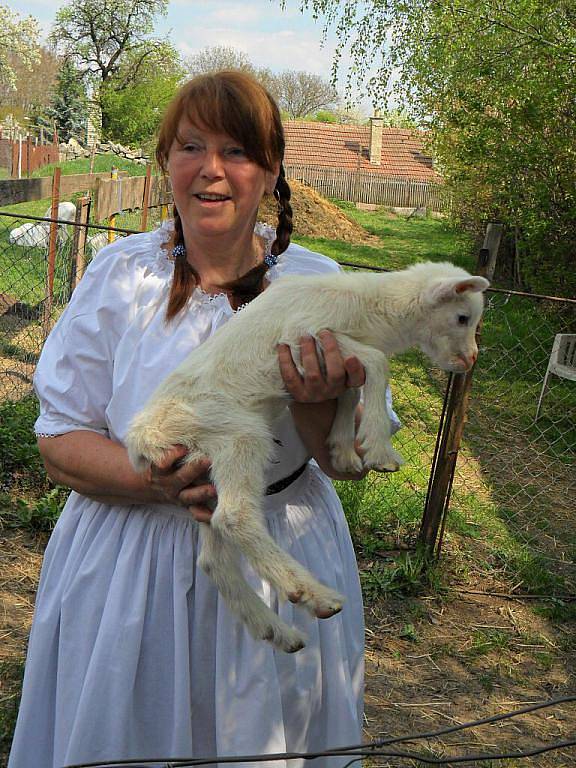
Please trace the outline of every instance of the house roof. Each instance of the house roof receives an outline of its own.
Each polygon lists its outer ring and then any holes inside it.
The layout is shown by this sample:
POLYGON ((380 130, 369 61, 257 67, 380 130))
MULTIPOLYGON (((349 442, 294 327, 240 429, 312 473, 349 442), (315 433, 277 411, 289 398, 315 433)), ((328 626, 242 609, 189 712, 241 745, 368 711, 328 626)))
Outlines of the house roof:
POLYGON ((371 126, 345 125, 303 121, 287 121, 283 123, 286 139, 285 165, 301 164, 328 167, 335 167, 352 170, 361 169, 388 176, 403 177, 421 180, 438 180, 439 176, 433 168, 432 159, 424 150, 424 133, 414 130, 382 127, 382 143, 381 164, 377 165, 369 162, 370 132, 371 126))

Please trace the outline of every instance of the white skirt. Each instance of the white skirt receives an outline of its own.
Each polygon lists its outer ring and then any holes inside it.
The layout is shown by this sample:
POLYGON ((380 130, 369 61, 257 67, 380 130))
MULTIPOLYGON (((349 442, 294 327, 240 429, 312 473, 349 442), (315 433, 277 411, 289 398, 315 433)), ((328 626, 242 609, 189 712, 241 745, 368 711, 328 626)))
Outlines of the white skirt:
MULTIPOLYGON (((332 484, 312 465, 291 486, 266 500, 267 525, 274 540, 325 583, 347 596, 343 612, 327 620, 316 620, 290 603, 279 605, 274 592, 245 565, 246 576, 261 597, 289 623, 299 627, 308 637, 306 648, 289 656, 266 643, 254 640, 231 614, 208 578, 197 566, 198 527, 186 510, 174 507, 108 506, 72 493, 52 535, 45 554, 30 640, 21 705, 8 768, 53 768, 99 761, 176 759, 317 751, 361 742, 363 678, 363 609, 356 562, 344 514, 332 484)), ((315 768, 344 766, 346 757, 312 761, 315 768)), ((304 760, 261 764, 278 768, 303 766, 304 760)))

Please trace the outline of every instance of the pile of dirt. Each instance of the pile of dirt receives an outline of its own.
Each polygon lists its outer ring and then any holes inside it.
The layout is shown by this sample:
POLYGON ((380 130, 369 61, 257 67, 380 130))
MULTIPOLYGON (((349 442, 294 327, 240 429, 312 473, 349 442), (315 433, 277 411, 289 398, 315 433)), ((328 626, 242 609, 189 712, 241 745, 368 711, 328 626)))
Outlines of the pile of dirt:
MULTIPOLYGON (((380 246, 380 239, 366 232, 360 225, 350 220, 341 209, 324 198, 313 189, 296 180, 290 180, 289 184, 292 192, 291 204, 293 209, 294 229, 295 234, 305 236, 317 238, 334 239, 357 244, 380 246)), ((277 203, 272 197, 266 196, 259 209, 259 220, 276 227, 277 222, 277 203)))

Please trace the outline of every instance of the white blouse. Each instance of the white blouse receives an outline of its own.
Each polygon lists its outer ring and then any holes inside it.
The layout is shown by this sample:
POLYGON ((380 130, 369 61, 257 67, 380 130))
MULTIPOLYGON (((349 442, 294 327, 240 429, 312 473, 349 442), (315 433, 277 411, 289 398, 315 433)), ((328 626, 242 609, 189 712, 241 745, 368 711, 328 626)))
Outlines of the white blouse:
MULTIPOLYGON (((276 542, 326 584, 347 597, 342 613, 320 621, 290 603, 279 603, 272 589, 244 562, 244 574, 261 598, 287 622, 301 630, 308 639, 304 650, 286 655, 265 642, 254 640, 221 599, 214 585, 198 566, 198 526, 186 509, 171 505, 108 505, 72 491, 45 551, 28 651, 21 704, 8 768, 53 768, 93 762, 314 751, 361 742, 363 687, 363 607, 356 562, 344 513, 331 483, 312 461, 302 475, 285 489, 264 499, 264 512, 268 531, 276 542)), ((36 424, 37 433, 57 435, 74 430, 92 430, 122 443, 131 419, 166 375, 234 313, 226 296, 193 292, 188 309, 167 325, 164 319, 174 265, 163 247, 171 232, 166 225, 157 231, 135 235, 106 246, 93 260, 44 346, 34 381, 42 410, 36 424)), ((279 443, 270 464, 269 483, 289 475, 308 458, 287 410, 275 430, 279 443)), ((272 281, 286 274, 318 274, 339 269, 331 259, 292 244, 268 273, 272 281)), ((337 768, 349 762, 345 757, 314 761, 316 768, 337 768)), ((273 768, 304 768, 306 761, 272 762, 273 768)), ((270 242, 275 233, 265 228, 259 230, 270 242)))

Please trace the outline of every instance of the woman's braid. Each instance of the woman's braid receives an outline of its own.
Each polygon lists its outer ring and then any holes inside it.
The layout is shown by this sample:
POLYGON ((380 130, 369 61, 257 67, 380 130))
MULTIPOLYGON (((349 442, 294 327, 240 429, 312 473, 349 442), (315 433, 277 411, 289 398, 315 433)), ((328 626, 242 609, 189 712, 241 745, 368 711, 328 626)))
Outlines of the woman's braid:
POLYGON ((290 243, 290 237, 293 230, 293 212, 290 203, 291 195, 291 191, 285 175, 284 165, 280 164, 280 170, 275 189, 275 195, 279 205, 278 220, 278 224, 276 230, 276 238, 271 249, 272 254, 278 255, 284 252, 288 247, 290 243))
MULTIPOLYGON (((167 307, 166 318, 168 321, 175 317, 186 304, 192 293, 198 281, 198 276, 196 272, 188 262, 184 250, 184 255, 175 258, 174 273, 167 307)), ((178 245, 184 246, 184 240, 182 224, 177 208, 174 205, 174 235, 173 248, 178 245)))

